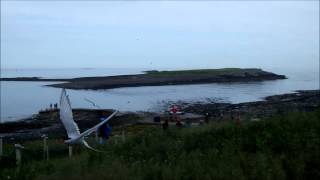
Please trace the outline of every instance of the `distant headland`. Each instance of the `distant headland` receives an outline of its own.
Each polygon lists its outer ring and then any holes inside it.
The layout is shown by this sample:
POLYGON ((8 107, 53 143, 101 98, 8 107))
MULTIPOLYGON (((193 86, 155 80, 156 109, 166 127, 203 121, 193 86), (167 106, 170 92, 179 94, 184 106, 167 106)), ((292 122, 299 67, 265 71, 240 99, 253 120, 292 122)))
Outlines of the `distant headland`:
POLYGON ((210 83, 244 82, 269 80, 286 79, 285 75, 279 75, 274 73, 263 71, 262 69, 250 68, 243 69, 241 68, 225 68, 221 69, 202 69, 188 70, 166 71, 156 71, 158 70, 147 71, 143 74, 129 75, 107 76, 91 77, 86 77, 67 79, 48 79, 36 77, 27 77, 5 78, 0 78, 1 81, 64 81, 64 83, 54 84, 48 85, 48 86, 60 88, 73 89, 91 89, 95 90, 102 89, 108 89, 124 87, 154 86, 169 85, 199 84, 210 83))

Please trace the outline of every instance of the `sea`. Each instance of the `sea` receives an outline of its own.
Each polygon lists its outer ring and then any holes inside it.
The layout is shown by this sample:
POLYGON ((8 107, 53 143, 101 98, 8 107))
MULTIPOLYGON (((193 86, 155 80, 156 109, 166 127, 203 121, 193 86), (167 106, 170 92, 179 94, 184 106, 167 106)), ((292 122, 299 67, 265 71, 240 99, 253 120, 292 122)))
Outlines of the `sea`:
MULTIPOLYGON (((66 90, 71 102, 72 108, 94 108, 116 109, 122 111, 139 111, 160 112, 164 110, 166 104, 179 101, 188 102, 219 102, 238 103, 264 100, 266 96, 288 93, 293 93, 298 90, 312 90, 319 89, 319 68, 308 69, 267 68, 263 70, 279 74, 286 75, 289 79, 255 82, 217 83, 190 85, 147 86, 143 87, 138 87, 120 88, 104 90, 66 90)), ((45 86, 59 82, 29 82, 7 81, 1 81, 1 94, 0 123, 11 121, 15 121, 32 116, 40 111, 49 108, 51 104, 58 103, 60 97, 61 89, 45 86)), ((125 75, 126 74, 140 74, 149 69, 143 68, 95 68, 69 69, 1 69, 1 77, 30 77, 53 78, 68 78, 98 76, 125 75)))

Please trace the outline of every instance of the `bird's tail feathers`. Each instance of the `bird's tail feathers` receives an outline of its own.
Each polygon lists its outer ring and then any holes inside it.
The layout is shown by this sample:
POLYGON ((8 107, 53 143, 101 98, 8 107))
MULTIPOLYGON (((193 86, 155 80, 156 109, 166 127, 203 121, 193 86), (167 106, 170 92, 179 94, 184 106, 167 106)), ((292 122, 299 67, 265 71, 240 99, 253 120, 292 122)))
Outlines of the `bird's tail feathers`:
POLYGON ((82 142, 85 147, 96 152, 102 153, 106 151, 102 151, 94 148, 90 146, 89 145, 84 139, 82 142))

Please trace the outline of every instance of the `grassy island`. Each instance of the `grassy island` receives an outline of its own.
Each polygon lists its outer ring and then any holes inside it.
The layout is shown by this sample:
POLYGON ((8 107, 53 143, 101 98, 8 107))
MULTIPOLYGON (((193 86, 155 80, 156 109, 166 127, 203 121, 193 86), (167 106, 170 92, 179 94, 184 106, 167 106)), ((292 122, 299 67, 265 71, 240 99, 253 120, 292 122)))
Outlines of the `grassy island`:
POLYGON ((225 68, 221 69, 205 69, 187 70, 165 71, 158 71, 154 70, 150 71, 147 71, 143 74, 129 75, 107 76, 91 77, 87 77, 68 79, 49 79, 33 77, 29 78, 24 77, 10 78, 1 78, 0 81, 64 81, 65 83, 54 84, 48 86, 54 87, 72 89, 108 89, 124 87, 154 86, 169 85, 197 84, 210 83, 240 82, 257 81, 270 80, 283 79, 287 78, 283 75, 279 75, 259 69, 250 68, 246 69, 236 68, 225 68))
POLYGON ((192 70, 170 71, 147 71, 145 74, 131 75, 111 76, 107 77, 97 77, 77 78, 68 80, 69 82, 59 84, 49 85, 55 87, 73 89, 107 89, 125 87, 152 86, 171 85, 196 84, 211 83, 236 82, 240 82, 257 81, 268 80, 285 79, 286 77, 282 75, 278 75, 273 73, 267 72, 260 69, 249 69, 229 68, 224 69, 210 69, 192 70))
POLYGON ((182 70, 164 71, 156 71, 158 70, 145 71, 146 74, 151 75, 167 76, 184 75, 223 75, 227 74, 240 75, 246 73, 261 73, 262 71, 261 69, 257 69, 251 68, 253 69, 230 68, 222 68, 220 69, 202 69, 186 70, 182 70))

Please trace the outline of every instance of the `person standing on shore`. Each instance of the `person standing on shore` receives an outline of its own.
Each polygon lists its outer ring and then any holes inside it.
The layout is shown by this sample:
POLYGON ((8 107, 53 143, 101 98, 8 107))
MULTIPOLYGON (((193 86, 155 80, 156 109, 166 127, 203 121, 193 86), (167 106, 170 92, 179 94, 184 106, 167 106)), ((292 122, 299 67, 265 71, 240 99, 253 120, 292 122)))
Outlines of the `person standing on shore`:
POLYGON ((182 124, 180 120, 178 118, 176 122, 176 127, 181 128, 182 126, 182 124))
POLYGON ((222 121, 224 116, 223 113, 222 109, 220 112, 220 116, 218 117, 220 117, 220 121, 222 121))
POLYGON ((205 115, 205 123, 208 124, 209 122, 210 116, 209 112, 206 112, 205 115))
POLYGON ((179 111, 178 107, 176 105, 172 105, 169 111, 169 112, 171 119, 172 119, 177 122, 179 119, 178 115, 179 111))
POLYGON ((231 109, 230 113, 231 119, 232 122, 234 119, 234 110, 231 109))
POLYGON ((168 124, 168 120, 167 118, 163 124, 162 123, 163 130, 164 130, 168 129, 169 123, 168 124))
POLYGON ((236 123, 239 124, 241 124, 240 113, 241 112, 237 111, 236 119, 236 123))
POLYGON ((101 144, 105 144, 106 140, 110 138, 109 137, 111 134, 111 130, 112 130, 111 126, 107 123, 103 124, 99 129, 99 143, 101 144))
POLYGON ((189 128, 189 126, 190 128, 192 123, 190 119, 187 119, 185 125, 185 126, 189 128))
MULTIPOLYGON (((111 126, 107 123, 106 123, 101 126, 100 127, 98 130, 99 143, 101 144, 105 144, 106 140, 110 138, 109 137, 111 134, 111 130, 112 130, 111 126)), ((100 116, 100 120, 103 121, 107 118, 107 115, 103 112, 99 112, 101 113, 100 116)))

